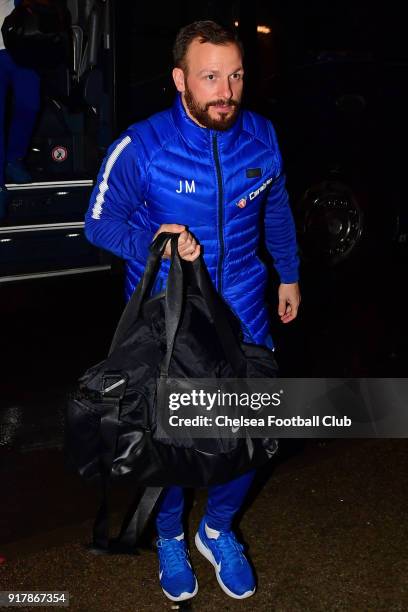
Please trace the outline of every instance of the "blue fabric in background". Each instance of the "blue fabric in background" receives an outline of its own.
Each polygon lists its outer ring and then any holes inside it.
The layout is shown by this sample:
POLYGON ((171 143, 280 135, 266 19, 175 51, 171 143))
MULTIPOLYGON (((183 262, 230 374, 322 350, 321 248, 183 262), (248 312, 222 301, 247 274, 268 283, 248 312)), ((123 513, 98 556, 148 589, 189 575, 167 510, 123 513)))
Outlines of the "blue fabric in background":
POLYGON ((34 70, 22 67, 16 64, 7 50, 0 50, 0 185, 5 184, 4 169, 6 162, 24 158, 27 152, 40 104, 40 78, 34 70), (8 88, 11 88, 13 99, 11 121, 9 128, 5 127, 5 110, 8 88))

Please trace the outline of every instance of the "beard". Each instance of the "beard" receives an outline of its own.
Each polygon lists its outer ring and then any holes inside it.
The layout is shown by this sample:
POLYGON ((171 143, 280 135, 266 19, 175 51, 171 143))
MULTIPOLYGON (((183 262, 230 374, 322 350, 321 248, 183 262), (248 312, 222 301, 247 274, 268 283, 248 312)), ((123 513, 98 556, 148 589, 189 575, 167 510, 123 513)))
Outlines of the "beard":
POLYGON ((225 131, 232 127, 236 120, 240 109, 240 99, 239 101, 231 99, 230 100, 220 99, 208 102, 203 106, 200 105, 192 93, 187 84, 185 84, 184 100, 190 114, 200 125, 213 130, 225 131), (228 114, 220 113, 218 118, 212 118, 209 113, 209 107, 218 105, 225 105, 232 106, 232 111, 228 114))

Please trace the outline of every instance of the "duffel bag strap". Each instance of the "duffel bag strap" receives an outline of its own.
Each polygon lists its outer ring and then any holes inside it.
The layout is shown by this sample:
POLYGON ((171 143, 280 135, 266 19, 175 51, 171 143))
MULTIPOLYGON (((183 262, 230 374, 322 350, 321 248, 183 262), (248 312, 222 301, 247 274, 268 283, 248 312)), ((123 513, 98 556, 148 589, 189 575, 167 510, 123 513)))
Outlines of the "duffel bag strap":
POLYGON ((124 518, 118 537, 109 541, 109 526, 108 522, 109 510, 109 500, 110 480, 104 476, 102 484, 102 499, 94 525, 93 534, 93 543, 87 548, 90 552, 96 555, 119 554, 128 554, 135 555, 139 554, 137 547, 146 526, 152 514, 164 488, 162 487, 146 487, 142 495, 139 490, 135 498, 132 502, 124 518))
POLYGON ((177 243, 180 233, 162 232, 154 239, 149 248, 149 255, 143 275, 125 308, 116 329, 109 351, 109 356, 113 351, 128 335, 129 328, 139 315, 143 302, 149 295, 149 291, 152 287, 160 267, 161 259, 168 241, 172 239, 172 244, 177 243))
POLYGON ((225 356, 235 372, 237 377, 245 377, 247 369, 245 356, 243 354, 238 341, 234 333, 225 311, 225 306, 222 301, 220 296, 216 291, 209 276, 204 260, 200 255, 192 264, 195 279, 208 308, 214 323, 220 343, 224 351, 225 356))
MULTIPOLYGON (((179 233, 161 232, 153 241, 150 246, 150 252, 143 276, 124 310, 114 335, 109 351, 109 355, 126 337, 131 324, 137 319, 142 305, 155 281, 159 269, 162 256, 168 241, 171 240, 172 252, 171 262, 166 289, 166 329, 167 349, 166 356, 162 364, 161 375, 166 377, 171 357, 175 338, 182 310, 183 273, 177 246, 179 233)), ((246 375, 246 362, 239 345, 220 301, 221 299, 216 292, 211 282, 202 255, 191 264, 193 269, 197 284, 207 304, 215 326, 226 357, 239 378, 246 375)))
MULTIPOLYGON (((247 367, 245 358, 225 312, 225 306, 215 289, 210 278, 201 254, 192 264, 195 280, 206 303, 212 318, 222 347, 226 358, 230 364, 237 377, 246 377, 247 367)), ((176 334, 179 326, 182 312, 184 295, 183 288, 183 270, 180 257, 178 253, 177 240, 171 239, 171 263, 168 276, 165 297, 165 317, 167 350, 161 365, 160 375, 161 379, 167 378, 175 341, 176 334)))
POLYGON ((119 536, 111 542, 109 548, 111 553, 116 554, 137 554, 137 547, 141 536, 164 488, 162 487, 146 487, 142 495, 138 494, 136 498, 129 508, 122 524, 119 536))
POLYGON ((180 257, 178 253, 178 241, 172 238, 171 243, 171 262, 167 282, 165 296, 165 316, 166 338, 166 353, 162 361, 160 371, 160 378, 167 378, 175 341, 176 334, 180 323, 183 305, 183 271, 180 257))

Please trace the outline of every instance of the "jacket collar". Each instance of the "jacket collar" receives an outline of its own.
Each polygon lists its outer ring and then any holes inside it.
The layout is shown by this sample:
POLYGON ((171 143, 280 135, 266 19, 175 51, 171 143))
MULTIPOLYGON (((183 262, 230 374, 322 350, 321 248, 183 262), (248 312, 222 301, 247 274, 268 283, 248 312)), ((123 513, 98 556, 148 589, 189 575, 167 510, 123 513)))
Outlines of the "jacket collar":
POLYGON ((212 138, 216 134, 220 148, 226 148, 232 145, 242 130, 242 110, 238 115, 237 119, 233 125, 229 130, 225 131, 212 130, 207 128, 201 127, 192 120, 187 114, 182 103, 181 95, 179 92, 172 107, 173 119, 176 126, 188 144, 199 148, 211 146, 212 138))

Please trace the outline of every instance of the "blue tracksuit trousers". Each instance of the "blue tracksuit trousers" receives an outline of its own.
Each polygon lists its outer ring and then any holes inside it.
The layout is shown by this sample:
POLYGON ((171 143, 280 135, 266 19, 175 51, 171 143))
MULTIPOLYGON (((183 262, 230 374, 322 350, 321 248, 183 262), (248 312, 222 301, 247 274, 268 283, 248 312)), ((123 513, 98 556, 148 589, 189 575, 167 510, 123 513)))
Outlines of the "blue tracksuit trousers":
POLYGON ((40 104, 40 80, 38 74, 33 70, 18 66, 7 51, 3 49, 0 53, 0 185, 4 184, 4 168, 6 162, 22 159, 26 155, 40 104), (7 145, 6 144, 5 117, 5 107, 8 88, 12 88, 13 100, 11 122, 8 134, 7 145))
MULTIPOLYGON (((234 516, 241 506, 255 475, 256 469, 251 471, 222 485, 211 486, 208 490, 208 498, 206 511, 207 525, 212 528, 221 531, 229 530, 234 516)), ((160 537, 169 538, 175 537, 183 532, 182 518, 184 503, 184 493, 183 488, 176 486, 172 486, 165 489, 162 500, 156 520, 157 533, 160 537)))

